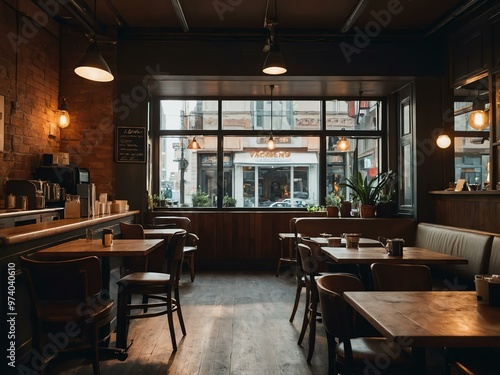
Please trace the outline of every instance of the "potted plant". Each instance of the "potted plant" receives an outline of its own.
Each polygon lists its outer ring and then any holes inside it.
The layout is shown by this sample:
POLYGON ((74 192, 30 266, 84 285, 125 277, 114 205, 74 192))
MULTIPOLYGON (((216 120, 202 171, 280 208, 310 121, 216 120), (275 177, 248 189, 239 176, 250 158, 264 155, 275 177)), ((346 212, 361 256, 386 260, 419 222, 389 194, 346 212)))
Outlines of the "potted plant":
POLYGON ((197 190, 192 194, 191 193, 193 207, 211 207, 212 203, 209 195, 203 192, 200 185, 197 190))
POLYGON ((369 180, 367 176, 363 177, 360 171, 359 171, 350 177, 345 179, 345 181, 342 185, 351 188, 359 200, 360 205, 359 209, 360 217, 364 218, 369 217, 375 217, 376 209, 376 205, 379 199, 380 193, 388 180, 388 173, 381 173, 369 180))
POLYGON ((223 199, 223 206, 226 207, 236 207, 237 200, 235 198, 231 197, 226 194, 225 195, 223 199))
POLYGON ((339 215, 339 209, 341 205, 342 201, 342 197, 338 194, 338 192, 334 190, 325 197, 326 205, 326 212, 328 217, 338 217, 339 215))
POLYGON ((387 180, 380 192, 376 210, 376 217, 382 217, 389 218, 395 216, 397 209, 397 205, 394 199, 396 191, 396 184, 397 180, 396 177, 396 173, 392 171, 389 171, 384 174, 387 176, 387 180))

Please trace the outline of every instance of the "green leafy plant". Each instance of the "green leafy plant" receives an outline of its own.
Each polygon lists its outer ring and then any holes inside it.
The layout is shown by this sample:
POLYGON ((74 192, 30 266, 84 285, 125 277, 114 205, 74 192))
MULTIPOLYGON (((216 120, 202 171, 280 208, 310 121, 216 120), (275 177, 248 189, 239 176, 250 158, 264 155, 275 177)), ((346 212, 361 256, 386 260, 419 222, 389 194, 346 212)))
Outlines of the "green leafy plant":
POLYGON ((339 195, 334 191, 330 192, 325 198, 326 204, 328 206, 340 207, 343 200, 341 196, 339 195))
POLYGON ((226 194, 223 199, 223 206, 226 207, 236 207, 237 200, 235 198, 231 197, 226 194))
POLYGON ((193 207, 211 207, 212 203, 209 195, 202 191, 201 186, 199 186, 196 191, 192 194, 191 193, 193 207))
POLYGON ((382 188, 379 195, 379 202, 393 202, 396 191, 396 181, 397 183, 396 173, 391 170, 382 174, 387 178, 386 182, 382 188))
POLYGON ((350 177, 345 179, 345 182, 340 185, 342 185, 351 188, 359 200, 360 203, 366 205, 375 205, 379 199, 380 194, 382 190, 386 184, 389 178, 387 173, 380 173, 376 176, 369 180, 367 176, 363 178, 362 174, 358 170, 358 173, 350 177))
POLYGON ((309 206, 307 207, 307 211, 312 212, 322 212, 326 211, 326 208, 324 206, 320 206, 312 205, 314 206, 309 206))

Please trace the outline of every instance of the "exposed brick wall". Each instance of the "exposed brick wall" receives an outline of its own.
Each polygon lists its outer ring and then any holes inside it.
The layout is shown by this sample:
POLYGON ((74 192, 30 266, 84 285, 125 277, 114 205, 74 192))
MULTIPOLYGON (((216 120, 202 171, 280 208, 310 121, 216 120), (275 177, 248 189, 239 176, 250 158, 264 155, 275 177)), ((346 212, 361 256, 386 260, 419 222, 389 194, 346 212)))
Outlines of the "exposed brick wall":
POLYGON ((7 178, 12 179, 30 179, 34 177, 34 170, 38 165, 41 154, 59 151, 59 138, 57 129, 55 138, 49 137, 49 128, 51 123, 55 123, 58 100, 59 74, 59 39, 57 35, 43 27, 34 24, 31 18, 20 13, 4 2, 0 2, 0 95, 5 96, 5 111, 4 115, 5 127, 4 151, 0 153, 0 208, 4 207, 4 184, 7 178), (13 109, 12 102, 17 103, 17 108, 13 109))
MULTIPOLYGON (((23 15, 26 11, 19 12, 4 2, 0 2, 0 95, 5 96, 5 137, 4 152, 0 152, 0 208, 5 207, 4 194, 4 184, 7 179, 32 179, 43 153, 69 152, 71 162, 81 167, 89 168, 92 182, 96 184, 97 192, 114 193, 113 152, 114 127, 113 112, 113 98, 116 83, 97 83, 86 80, 74 74, 74 68, 85 53, 89 43, 87 37, 79 32, 62 28, 60 36, 52 20, 49 25, 35 26, 32 20, 33 15, 41 11, 36 7, 27 12, 32 17, 23 15), (65 96, 72 123, 68 128, 60 129, 56 126, 54 136, 49 136, 50 125, 56 123, 56 111, 61 96, 65 96), (16 47, 11 42, 16 40, 16 34, 20 36, 16 54, 16 47), (18 108, 14 110, 11 103, 18 103, 18 108)), ((115 46, 106 43, 103 47, 103 55, 111 68, 115 73, 115 46)))

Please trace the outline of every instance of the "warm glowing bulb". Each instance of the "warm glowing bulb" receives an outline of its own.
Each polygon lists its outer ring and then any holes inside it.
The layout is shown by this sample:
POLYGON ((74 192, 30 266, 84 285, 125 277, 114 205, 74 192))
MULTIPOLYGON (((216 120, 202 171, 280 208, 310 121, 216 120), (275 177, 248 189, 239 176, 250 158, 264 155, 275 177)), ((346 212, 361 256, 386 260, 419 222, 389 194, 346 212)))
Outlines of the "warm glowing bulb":
POLYGON ((273 136, 271 135, 267 142, 267 148, 270 150, 274 150, 276 147, 276 142, 274 140, 273 136))
POLYGON ((69 126, 70 122, 70 118, 69 113, 65 110, 60 110, 59 113, 59 117, 58 124, 60 128, 65 128, 69 126))
POLYGON ((436 142, 437 146, 443 149, 447 148, 451 145, 451 141, 450 137, 446 134, 440 134, 436 140, 436 142))
POLYGON ((482 110, 478 110, 471 112, 469 118, 469 124, 473 129, 478 130, 483 130, 487 128, 488 126, 488 116, 486 112, 482 110))
POLYGON ((341 137, 337 143, 337 149, 340 151, 345 151, 349 150, 350 146, 350 143, 348 139, 344 137, 341 137))

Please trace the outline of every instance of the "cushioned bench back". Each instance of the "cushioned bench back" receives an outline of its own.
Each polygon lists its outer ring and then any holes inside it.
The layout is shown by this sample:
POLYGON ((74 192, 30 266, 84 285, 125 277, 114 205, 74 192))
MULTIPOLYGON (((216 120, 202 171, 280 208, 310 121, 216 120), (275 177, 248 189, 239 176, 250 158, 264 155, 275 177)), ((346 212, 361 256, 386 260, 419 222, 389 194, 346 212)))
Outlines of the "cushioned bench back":
POLYGON ((489 265, 488 270, 488 274, 500 274, 500 236, 494 236, 492 244, 489 265))
POLYGON ((448 254, 468 259, 468 265, 462 265, 432 266, 433 276, 443 278, 442 283, 451 287, 454 285, 454 278, 457 277, 459 282, 468 286, 469 288, 474 285, 474 275, 487 273, 493 235, 487 233, 464 229, 425 223, 418 223, 415 245, 421 247, 434 251, 448 254))
POLYGON ((336 237, 343 233, 361 233, 361 237, 376 239, 380 236, 388 238, 404 238, 406 246, 412 246, 414 242, 416 223, 414 219, 408 218, 342 218, 315 217, 307 218, 302 217, 295 220, 295 228, 297 232, 304 236, 318 236, 322 233, 329 233, 336 237))

